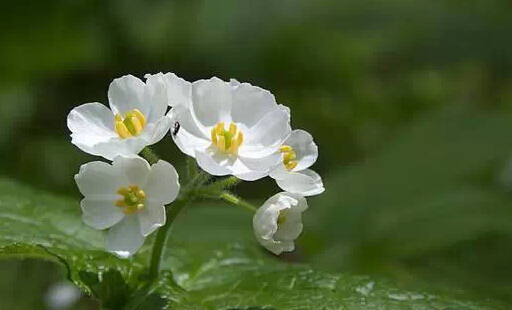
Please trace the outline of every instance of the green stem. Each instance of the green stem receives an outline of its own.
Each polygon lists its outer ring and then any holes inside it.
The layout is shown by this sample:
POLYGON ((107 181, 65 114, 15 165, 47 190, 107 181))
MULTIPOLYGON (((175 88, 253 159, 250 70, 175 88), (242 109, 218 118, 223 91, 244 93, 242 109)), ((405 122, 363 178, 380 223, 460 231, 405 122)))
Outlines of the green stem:
POLYGON ((218 193, 231 188, 241 182, 241 180, 234 176, 232 176, 219 180, 218 180, 201 188, 206 192, 210 192, 214 193, 214 192, 218 193))
POLYGON ((140 153, 140 155, 148 161, 151 165, 156 163, 159 159, 159 158, 149 147, 145 147, 140 153))
POLYGON ((167 239, 168 233, 171 227, 172 223, 180 212, 186 206, 189 201, 188 199, 183 199, 177 201, 169 206, 167 210, 167 217, 165 225, 158 230, 155 241, 152 248, 152 252, 150 260, 149 275, 149 281, 151 282, 157 279, 160 269, 161 260, 163 255, 163 250, 167 239))
POLYGON ((245 208, 253 212, 257 212, 257 208, 253 205, 245 201, 226 191, 221 193, 219 197, 224 200, 235 205, 244 207, 245 208))

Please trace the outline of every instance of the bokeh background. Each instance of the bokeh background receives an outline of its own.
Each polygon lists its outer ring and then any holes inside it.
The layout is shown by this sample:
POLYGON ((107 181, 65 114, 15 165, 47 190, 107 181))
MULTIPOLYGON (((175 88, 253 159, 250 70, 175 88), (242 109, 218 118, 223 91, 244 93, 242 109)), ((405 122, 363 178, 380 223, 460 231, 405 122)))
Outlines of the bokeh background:
MULTIPOLYGON (((512 301, 512 93, 512 2, 504 0, 279 0, 199 0, 167 1, 115 0, 35 1, 3 2, 0 15, 0 175, 46 191, 80 198, 72 178, 81 164, 94 159, 71 145, 65 116, 73 107, 86 102, 107 102, 107 88, 112 79, 130 73, 142 78, 145 73, 172 72, 190 81, 217 76, 226 80, 233 78, 266 88, 275 94, 279 103, 291 106, 293 127, 311 131, 321 151, 314 169, 322 173, 327 191, 323 195, 309 199, 310 208, 297 251, 284 259, 309 263, 319 269, 379 275, 403 281, 418 281, 466 289, 482 297, 512 301)), ((45 309, 44 297, 50 288, 65 277, 58 266, 29 260, 0 262, 0 309, 45 309)), ((271 180, 239 185, 237 193, 258 203, 278 190, 271 180)), ((184 160, 170 138, 158 144, 156 151, 178 166, 184 160)), ((85 297, 76 305, 77 309, 96 309, 96 305, 85 297)))

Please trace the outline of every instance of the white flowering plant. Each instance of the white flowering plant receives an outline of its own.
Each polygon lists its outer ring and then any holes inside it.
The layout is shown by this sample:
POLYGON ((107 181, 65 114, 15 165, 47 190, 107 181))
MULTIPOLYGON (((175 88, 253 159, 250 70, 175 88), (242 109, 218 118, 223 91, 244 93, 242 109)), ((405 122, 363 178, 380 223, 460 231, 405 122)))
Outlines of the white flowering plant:
MULTIPOLYGON (((314 221, 323 226, 326 218, 308 211, 308 197, 324 192, 322 178, 310 168, 317 160, 319 150, 310 133, 291 127, 291 110, 278 102, 269 91, 237 80, 223 81, 217 78, 188 82, 172 73, 145 74, 144 79, 126 76, 113 80, 108 91, 109 108, 100 103, 87 103, 70 110, 67 121, 72 143, 81 150, 98 158, 81 166, 74 177, 81 198, 79 207, 76 201, 38 193, 7 181, 0 180, 0 258, 40 258, 64 265, 68 277, 83 291, 97 300, 101 310, 184 309, 204 310, 265 309, 434 309, 495 309, 414 288, 404 288, 382 279, 319 271, 304 263, 295 263, 324 245, 308 224, 314 221), (235 186, 243 181, 254 182, 267 177, 276 182, 276 191, 266 201, 256 204, 250 203, 235 193, 235 186), (184 153, 183 157, 169 158, 157 156, 151 146, 165 139, 184 153), (296 242, 305 227, 310 232, 300 251, 296 251, 296 242), (219 200, 241 208, 238 213, 226 207, 219 200), (186 162, 183 169, 174 169, 180 158, 186 162)), ((346 249, 336 249, 328 255, 344 261, 338 254, 346 249)), ((339 204, 349 206, 349 198, 339 204)))
POLYGON ((149 269, 151 278, 158 275, 164 245, 171 225, 180 211, 199 199, 220 199, 245 208, 254 213, 253 223, 255 239, 275 255, 295 250, 294 241, 302 232, 301 214, 308 206, 304 196, 317 195, 324 191, 322 180, 318 174, 308 169, 317 159, 318 149, 310 134, 302 130, 292 131, 290 109, 278 103, 271 92, 248 83, 241 83, 233 79, 227 82, 217 78, 188 82, 172 73, 145 74, 145 81, 129 75, 114 79, 108 90, 109 108, 100 103, 87 103, 74 108, 68 115, 67 124, 71 134, 71 142, 84 152, 102 157, 111 162, 95 161, 82 165, 74 178, 83 197, 81 203, 82 219, 85 224, 97 230, 108 230, 105 240, 105 249, 121 258, 129 258, 139 250, 149 235, 156 232, 149 269), (240 181, 254 181, 271 176, 285 192, 276 194, 258 209, 230 191, 240 181), (157 157, 150 146, 165 138, 172 139, 180 150, 187 155, 187 184, 181 187, 177 171, 172 164, 157 157))

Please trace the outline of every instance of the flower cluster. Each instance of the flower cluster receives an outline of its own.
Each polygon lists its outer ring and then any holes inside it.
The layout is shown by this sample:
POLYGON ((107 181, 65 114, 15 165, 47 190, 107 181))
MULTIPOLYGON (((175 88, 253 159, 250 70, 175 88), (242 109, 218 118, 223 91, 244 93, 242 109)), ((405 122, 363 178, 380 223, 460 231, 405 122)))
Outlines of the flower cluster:
MULTIPOLYGON (((82 165, 74 180, 84 197, 81 203, 83 222, 97 230, 109 229, 106 239, 107 250, 123 258, 133 255, 143 244, 145 237, 166 224, 166 206, 183 195, 175 168, 167 161, 151 159, 143 154, 149 147, 169 135, 181 151, 195 160, 205 176, 230 176, 239 180, 252 181, 270 176, 284 192, 274 195, 256 210, 253 220, 255 238, 274 254, 294 250, 294 241, 302 232, 301 214, 308 206, 305 197, 322 193, 324 189, 321 177, 309 168, 317 159, 318 149, 310 134, 302 130, 292 130, 290 123, 290 108, 277 103, 270 91, 234 80, 226 82, 216 78, 188 82, 171 73, 146 74, 144 81, 130 75, 113 80, 108 91, 109 108, 100 103, 86 103, 75 108, 69 113, 67 123, 71 133, 72 143, 85 152, 102 157, 112 162, 95 161, 82 165)), ((237 204, 241 200, 232 195, 229 200, 224 192, 218 197, 237 204)))

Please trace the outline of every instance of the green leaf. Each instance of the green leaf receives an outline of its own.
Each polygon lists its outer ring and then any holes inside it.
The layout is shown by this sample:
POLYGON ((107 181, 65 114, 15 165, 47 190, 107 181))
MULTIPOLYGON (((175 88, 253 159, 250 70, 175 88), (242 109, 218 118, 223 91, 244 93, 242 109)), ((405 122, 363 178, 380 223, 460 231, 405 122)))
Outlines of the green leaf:
POLYGON ((223 205, 213 205, 191 208, 178 218, 165 254, 164 267, 168 271, 163 271, 158 280, 150 285, 145 282, 145 264, 149 255, 147 245, 131 260, 121 260, 103 251, 102 234, 86 227, 81 223, 78 202, 40 193, 3 179, 0 183, 0 217, 2 221, 0 228, 0 253, 3 258, 42 258, 61 263, 69 268, 70 278, 91 295, 101 300, 103 309, 125 309, 129 310, 152 309, 295 309, 506 309, 503 304, 490 301, 477 302, 457 291, 440 291, 420 285, 411 286, 393 283, 388 280, 348 274, 333 274, 312 269, 309 265, 282 262, 258 247, 252 239, 250 213, 223 205))

